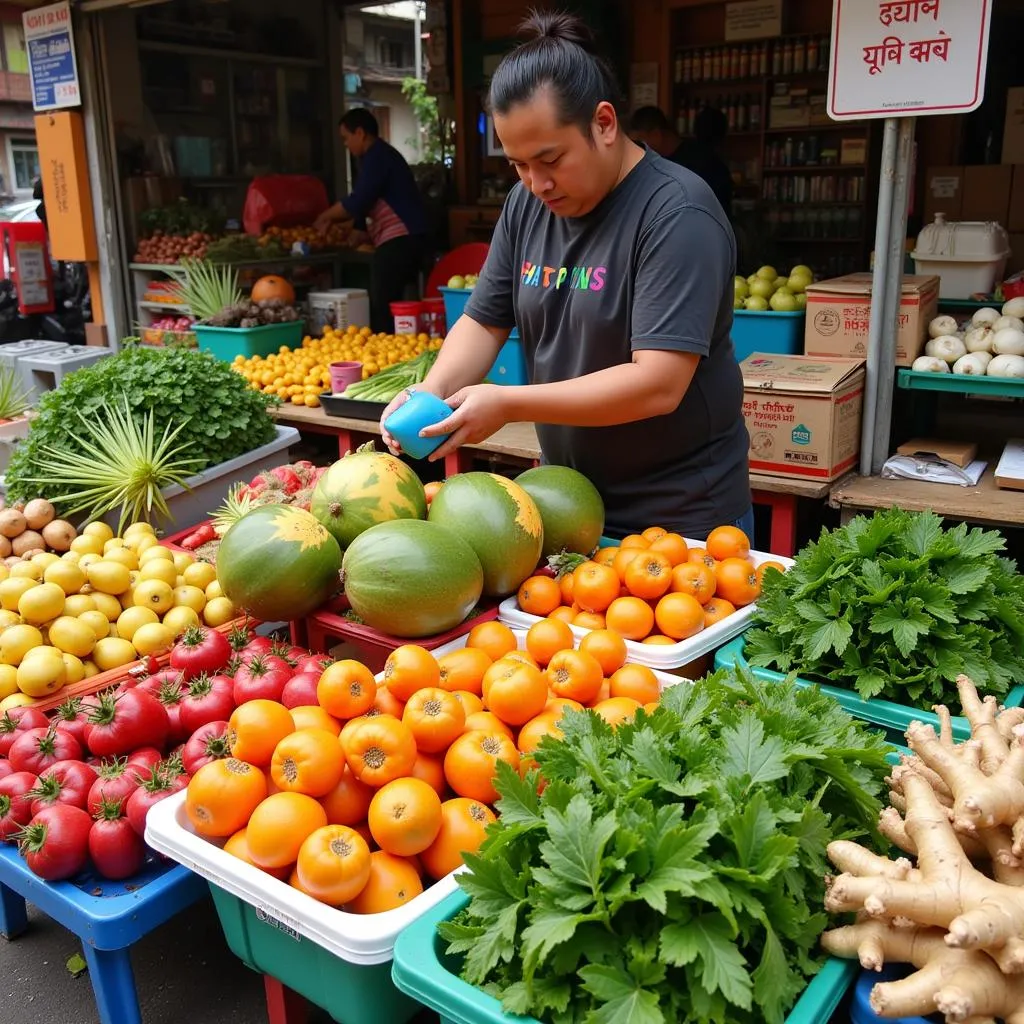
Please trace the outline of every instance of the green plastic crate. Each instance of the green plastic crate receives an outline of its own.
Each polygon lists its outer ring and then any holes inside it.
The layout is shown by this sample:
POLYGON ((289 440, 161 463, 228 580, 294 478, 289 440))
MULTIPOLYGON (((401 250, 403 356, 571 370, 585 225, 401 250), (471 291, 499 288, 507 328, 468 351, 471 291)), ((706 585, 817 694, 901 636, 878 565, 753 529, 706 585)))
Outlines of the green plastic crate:
POLYGON ((196 324, 193 328, 199 349, 205 351, 224 361, 230 361, 240 354, 245 357, 266 356, 276 352, 283 344, 293 348, 300 347, 304 337, 304 324, 301 320, 249 328, 227 328, 196 324))
MULTIPOLYGON (((443 1024, 540 1024, 533 1019, 509 1015, 503 1012, 499 1001, 465 982, 457 974, 457 960, 443 953, 445 942, 437 935, 437 924, 458 914, 469 899, 463 892, 457 892, 448 897, 401 932, 395 945, 391 971, 392 980, 399 989, 439 1014, 443 1024)), ((826 1024, 860 971, 859 963, 830 958, 811 982, 786 1019, 786 1024, 826 1024)))
POLYGON ((419 1005, 392 984, 390 962, 373 965, 357 965, 341 959, 245 901, 210 883, 211 894, 229 947, 234 954, 253 970, 273 977, 324 1011, 339 1024, 404 1024, 420 1011, 419 1005))
MULTIPOLYGON (((834 699, 853 717, 883 728, 890 743, 903 744, 905 733, 911 722, 918 721, 931 725, 938 731, 940 727, 938 716, 932 712, 875 698, 866 701, 851 690, 799 678, 795 681, 799 687, 817 686, 821 691, 834 699)), ((728 668, 735 665, 750 672, 759 680, 780 683, 787 679, 785 674, 759 667, 753 669, 745 659, 745 638, 740 636, 718 650, 715 660, 715 669, 728 668)), ((952 717, 952 728, 955 739, 962 741, 970 739, 970 725, 964 717, 952 717)), ((1024 703, 1024 686, 1017 686, 1002 700, 1006 707, 1016 707, 1024 703)))

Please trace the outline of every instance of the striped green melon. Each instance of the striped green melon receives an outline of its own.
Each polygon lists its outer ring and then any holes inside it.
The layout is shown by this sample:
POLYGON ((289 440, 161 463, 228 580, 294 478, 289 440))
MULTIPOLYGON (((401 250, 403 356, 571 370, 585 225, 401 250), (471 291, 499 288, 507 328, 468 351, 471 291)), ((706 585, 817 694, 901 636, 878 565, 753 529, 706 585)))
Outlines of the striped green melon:
POLYGON ((589 556, 598 545, 604 529, 605 511, 601 495, 591 481, 578 471, 563 466, 545 465, 528 470, 518 476, 515 481, 536 501, 544 526, 544 557, 557 554, 564 550, 589 556))
POLYGON ((380 523, 400 519, 425 519, 427 504, 423 485, 413 470, 399 459, 387 453, 375 451, 371 442, 335 462, 319 480, 313 494, 310 511, 332 534, 344 550, 365 530, 380 523))
POLYGON ((275 504, 258 507, 239 518, 222 539, 217 552, 217 574, 223 593, 236 605, 258 619, 275 622, 301 618, 317 608, 340 589, 341 550, 335 538, 309 513, 295 506, 275 504))
POLYGON ((484 572, 470 545, 445 528, 429 522, 407 519, 372 526, 354 540, 344 554, 343 571, 345 593, 353 609, 368 626, 395 637, 420 638, 447 632, 463 622, 480 599, 484 572))
POLYGON ((471 472, 450 477, 435 495, 429 509, 429 521, 446 527, 469 543, 477 555, 483 568, 485 596, 503 597, 515 592, 523 581, 535 571, 541 556, 543 543, 543 524, 536 503, 520 486, 505 477, 483 472, 471 472))

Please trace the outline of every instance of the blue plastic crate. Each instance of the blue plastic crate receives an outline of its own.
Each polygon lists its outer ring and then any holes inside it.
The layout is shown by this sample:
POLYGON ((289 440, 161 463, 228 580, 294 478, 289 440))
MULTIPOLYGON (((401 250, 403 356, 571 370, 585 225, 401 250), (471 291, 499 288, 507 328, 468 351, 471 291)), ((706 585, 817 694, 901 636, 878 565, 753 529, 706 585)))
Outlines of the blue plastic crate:
POLYGON ((731 333, 737 361, 741 362, 754 353, 763 353, 789 355, 803 354, 806 311, 787 312, 735 310, 733 327, 731 333))
POLYGON ((944 1018, 940 1015, 925 1017, 918 1016, 895 1018, 883 1018, 874 1013, 870 1006, 870 993, 876 983, 895 981, 907 976, 910 970, 906 965, 887 965, 880 973, 863 969, 857 980, 850 1009, 851 1024, 934 1024, 944 1018))
MULTIPOLYGON (((517 329, 513 329, 508 339, 500 351, 486 378, 489 383, 504 385, 524 385, 530 383, 523 346, 517 329)), ((440 286, 439 290, 444 298, 446 326, 449 330, 463 313, 473 289, 454 289, 440 286)))

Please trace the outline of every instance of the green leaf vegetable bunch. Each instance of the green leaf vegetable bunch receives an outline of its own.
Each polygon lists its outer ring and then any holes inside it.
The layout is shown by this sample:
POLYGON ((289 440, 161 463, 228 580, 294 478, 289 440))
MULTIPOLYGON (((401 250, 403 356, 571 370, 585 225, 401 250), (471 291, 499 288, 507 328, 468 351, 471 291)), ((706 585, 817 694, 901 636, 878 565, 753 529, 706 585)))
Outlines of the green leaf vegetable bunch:
POLYGON ((59 387, 42 395, 26 439, 16 447, 5 475, 9 501, 30 499, 38 494, 38 485, 31 482, 47 462, 44 453, 58 450, 84 456, 80 416, 95 421, 126 399, 141 426, 146 424, 148 412, 153 412, 152 428, 159 438, 170 427, 181 456, 194 461, 192 473, 241 455, 274 439, 274 422, 267 412, 268 398, 255 390, 227 363, 192 349, 130 346, 113 356, 65 376, 59 387))
POLYGON ((1006 545, 999 533, 960 525, 945 530, 938 515, 892 509, 854 518, 847 526, 823 533, 797 555, 796 565, 784 574, 766 573, 754 627, 747 636, 746 656, 751 664, 855 689, 864 699, 876 697, 927 708, 938 702, 959 710, 955 681, 958 674, 968 674, 982 692, 1003 696, 1013 684, 1024 682, 1024 581, 1013 562, 999 554, 1006 545))
POLYGON ((499 819, 459 880, 470 899, 463 911, 439 927, 466 980, 500 999, 506 1011, 560 1024, 780 1024, 822 961, 816 945, 827 920, 822 912, 827 844, 834 839, 873 835, 889 745, 814 689, 762 684, 743 674, 720 672, 702 681, 671 687, 654 713, 613 729, 592 712, 568 712, 561 722, 564 738, 545 737, 534 756, 547 787, 537 796, 537 769, 522 779, 509 765, 498 764, 499 819))

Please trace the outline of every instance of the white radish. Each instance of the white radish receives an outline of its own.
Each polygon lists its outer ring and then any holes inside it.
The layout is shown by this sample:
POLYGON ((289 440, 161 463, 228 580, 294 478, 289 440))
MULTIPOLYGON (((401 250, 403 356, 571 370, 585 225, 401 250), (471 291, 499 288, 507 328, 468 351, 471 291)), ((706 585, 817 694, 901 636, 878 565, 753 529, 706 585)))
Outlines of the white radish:
POLYGON ((1019 297, 1008 300, 1002 307, 1002 314, 1005 316, 1011 316, 1020 318, 1024 321, 1024 297, 1019 297))
POLYGON ((986 352, 990 351, 993 338, 993 332, 988 326, 973 328, 967 332, 964 338, 965 347, 969 353, 978 352, 982 351, 986 352))
POLYGON ((995 333, 992 344, 992 351, 997 355, 1007 355, 1024 356, 1024 332, 1010 328, 995 333))
POLYGON ((926 355, 917 358, 912 365, 912 370, 916 372, 947 373, 951 371, 949 365, 945 360, 935 357, 926 355))
POLYGON ((987 364, 987 360, 982 358, 982 355, 988 356, 988 353, 971 353, 963 356, 954 363, 952 370, 953 374, 963 375, 982 376, 986 375, 987 364))
POLYGON ((999 311, 990 307, 986 307, 976 311, 972 318, 972 325, 976 327, 993 324, 1000 318, 1001 314, 999 311))
POLYGON ((967 353, 966 345, 960 339, 954 336, 945 336, 934 338, 927 342, 925 348, 925 355, 941 359, 951 364, 967 353))
POLYGON ((956 320, 952 316, 945 315, 934 318, 929 325, 929 336, 933 338, 952 335, 956 334, 958 330, 958 325, 956 320))
POLYGON ((1024 378, 1024 357, 1013 354, 1002 354, 992 359, 987 368, 987 375, 992 377, 1013 378, 1024 378))

